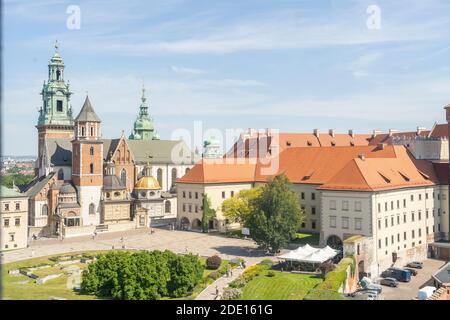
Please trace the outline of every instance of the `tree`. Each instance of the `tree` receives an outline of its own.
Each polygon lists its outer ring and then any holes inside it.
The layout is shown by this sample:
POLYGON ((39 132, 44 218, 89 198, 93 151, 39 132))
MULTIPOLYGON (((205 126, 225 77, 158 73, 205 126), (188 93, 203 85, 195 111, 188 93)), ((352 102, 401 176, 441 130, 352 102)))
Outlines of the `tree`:
POLYGON ((303 220, 303 213, 300 207, 296 193, 291 191, 289 181, 285 175, 279 175, 263 187, 261 195, 254 200, 254 212, 248 216, 245 226, 250 229, 251 235, 257 244, 273 253, 277 252, 291 240, 295 235, 299 226, 303 220))
POLYGON ((255 200, 260 196, 262 192, 262 188, 251 188, 253 189, 243 190, 239 191, 237 195, 233 197, 227 199, 223 201, 222 206, 222 211, 224 216, 232 221, 239 223, 244 224, 248 218, 255 210, 254 205, 255 200))
POLYGON ((26 175, 15 173, 17 174, 2 175, 1 178, 1 184, 9 188, 12 188, 14 184, 15 185, 20 187, 25 185, 32 181, 35 177, 34 175, 26 175))
POLYGON ((211 203, 206 193, 205 193, 203 197, 203 203, 202 224, 202 230, 204 233, 208 232, 209 222, 210 220, 216 216, 216 212, 215 210, 211 208, 211 203))

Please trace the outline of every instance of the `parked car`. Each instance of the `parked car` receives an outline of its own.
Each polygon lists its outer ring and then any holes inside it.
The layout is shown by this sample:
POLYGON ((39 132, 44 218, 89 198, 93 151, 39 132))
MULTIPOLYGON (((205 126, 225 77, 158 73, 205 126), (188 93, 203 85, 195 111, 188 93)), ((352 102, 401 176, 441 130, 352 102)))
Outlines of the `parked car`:
POLYGON ((403 269, 410 271, 413 276, 416 276, 418 273, 417 269, 412 268, 408 267, 406 267, 403 269))
POLYGON ((408 262, 407 267, 413 268, 420 269, 424 268, 423 267, 423 263, 421 262, 414 261, 409 263, 408 262))
POLYGON ((374 291, 378 293, 378 294, 382 293, 382 289, 383 289, 381 285, 373 283, 369 284, 365 289, 370 291, 374 291))
POLYGON ((398 285, 398 281, 394 278, 389 277, 381 279, 380 284, 383 285, 393 287, 397 287, 398 285))
POLYGON ((362 296, 367 297, 367 300, 376 300, 378 296, 378 293, 374 291, 369 290, 366 290, 362 291, 362 296))
POLYGON ((409 270, 405 270, 400 268, 389 268, 381 274, 381 277, 386 278, 391 277, 389 278, 394 278, 399 281, 406 282, 410 282, 411 280, 411 273, 409 270))

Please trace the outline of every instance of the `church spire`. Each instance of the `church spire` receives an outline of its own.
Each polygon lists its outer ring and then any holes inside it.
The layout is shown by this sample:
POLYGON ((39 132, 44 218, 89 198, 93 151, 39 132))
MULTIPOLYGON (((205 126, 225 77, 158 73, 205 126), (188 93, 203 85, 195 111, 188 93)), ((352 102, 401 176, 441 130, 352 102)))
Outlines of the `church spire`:
POLYGON ((149 115, 148 109, 147 98, 145 94, 146 92, 144 85, 142 87, 141 102, 138 115, 134 124, 133 133, 129 137, 130 140, 158 140, 159 138, 155 131, 154 127, 153 120, 149 115))

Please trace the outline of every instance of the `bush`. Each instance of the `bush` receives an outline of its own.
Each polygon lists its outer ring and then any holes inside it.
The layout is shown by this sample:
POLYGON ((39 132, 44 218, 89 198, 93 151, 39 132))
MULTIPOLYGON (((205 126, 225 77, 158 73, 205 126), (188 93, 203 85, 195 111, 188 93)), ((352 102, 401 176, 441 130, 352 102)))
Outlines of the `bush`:
POLYGON ((229 284, 229 287, 234 288, 240 288, 244 287, 247 283, 247 281, 242 277, 240 277, 236 279, 229 284))
POLYGON ((221 274, 220 273, 215 271, 216 272, 211 272, 208 276, 208 278, 215 280, 216 280, 221 277, 221 274))
POLYGON ((275 276, 275 272, 271 271, 270 270, 267 274, 268 277, 274 277, 275 276))
POLYGON ((214 270, 218 269, 220 266, 222 262, 222 260, 219 256, 215 255, 214 256, 208 257, 206 261, 206 265, 207 269, 214 270))
POLYGON ((223 293, 222 296, 222 300, 236 300, 240 298, 242 294, 241 290, 234 288, 226 288, 223 293))

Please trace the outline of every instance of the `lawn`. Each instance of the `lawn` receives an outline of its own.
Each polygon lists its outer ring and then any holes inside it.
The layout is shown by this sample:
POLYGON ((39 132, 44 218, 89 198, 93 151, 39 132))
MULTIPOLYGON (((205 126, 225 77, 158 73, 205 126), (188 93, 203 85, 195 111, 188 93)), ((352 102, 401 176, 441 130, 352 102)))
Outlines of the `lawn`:
POLYGON ((321 234, 315 233, 297 233, 296 236, 296 238, 291 241, 293 243, 303 245, 308 244, 312 246, 316 246, 319 245, 320 235, 321 234))
POLYGON ((312 275, 296 274, 286 272, 272 271, 276 276, 271 277, 267 276, 268 271, 264 271, 262 274, 256 277, 246 284, 242 291, 242 300, 302 300, 308 293, 312 289, 322 282, 323 280, 312 275))

